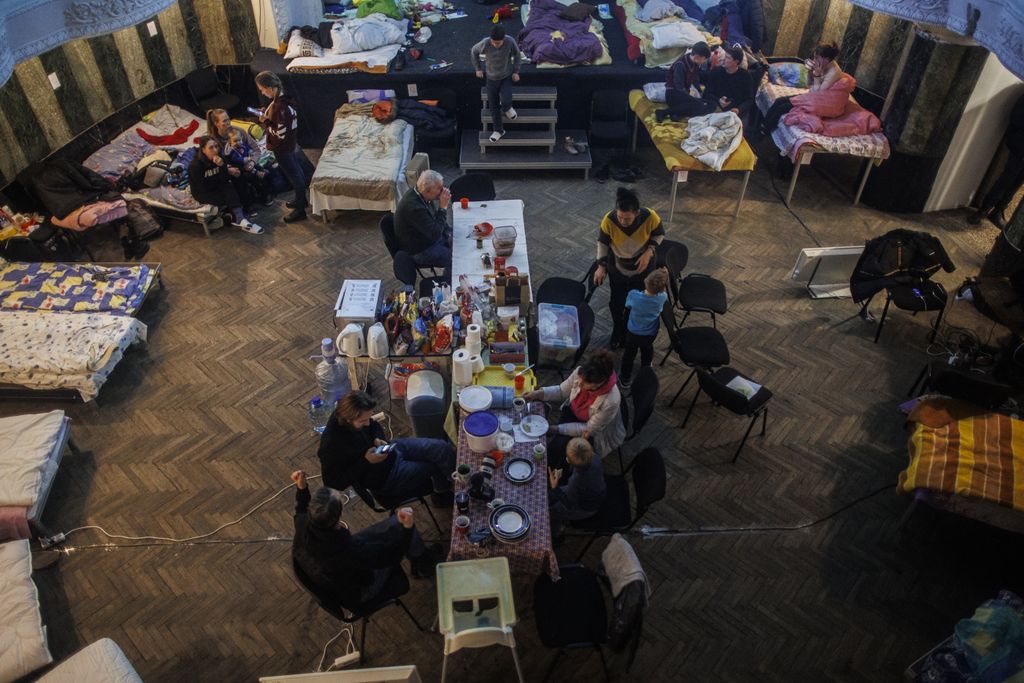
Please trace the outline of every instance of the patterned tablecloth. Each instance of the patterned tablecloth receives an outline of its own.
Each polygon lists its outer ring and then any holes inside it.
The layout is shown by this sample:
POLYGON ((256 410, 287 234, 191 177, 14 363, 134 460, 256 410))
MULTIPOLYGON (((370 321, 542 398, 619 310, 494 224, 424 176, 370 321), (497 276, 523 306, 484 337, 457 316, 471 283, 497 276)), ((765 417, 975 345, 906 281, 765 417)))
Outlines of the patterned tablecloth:
MULTIPOLYGON (((501 556, 507 556, 512 573, 537 575, 546 570, 555 581, 559 578, 558 564, 552 545, 548 501, 547 459, 541 462, 533 461, 537 467, 533 478, 527 483, 513 483, 507 480, 501 467, 496 471, 491 484, 495 491, 495 497, 522 506, 531 516, 531 529, 523 540, 515 544, 507 544, 494 539, 481 549, 469 542, 466 535, 460 534, 452 525, 452 542, 448 558, 449 561, 501 556)), ((483 454, 475 453, 469 448, 465 432, 459 428, 457 451, 457 464, 469 464, 474 473, 479 469, 483 454)), ((482 500, 470 499, 471 531, 487 527, 490 510, 482 500)), ((533 442, 517 443, 505 458, 516 457, 532 458, 533 442)), ((499 418, 512 415, 512 410, 491 410, 499 418)), ((468 485, 456 481, 454 487, 455 493, 467 489, 468 485)), ((459 511, 453 509, 453 520, 459 511)))

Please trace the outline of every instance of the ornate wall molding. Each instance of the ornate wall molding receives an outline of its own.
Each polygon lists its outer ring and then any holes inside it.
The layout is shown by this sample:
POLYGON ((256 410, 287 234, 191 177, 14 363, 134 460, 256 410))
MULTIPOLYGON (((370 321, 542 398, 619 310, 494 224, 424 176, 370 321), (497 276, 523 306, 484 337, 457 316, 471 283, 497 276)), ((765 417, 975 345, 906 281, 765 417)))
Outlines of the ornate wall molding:
POLYGON ((968 35, 995 54, 1006 68, 1024 81, 1024 4, 1018 0, 850 0, 855 5, 910 21, 942 26, 962 35, 968 35))
POLYGON ((177 0, 9 0, 0 4, 0 84, 7 81, 17 63, 53 48, 69 40, 103 34, 137 24, 152 17, 173 4, 177 0))

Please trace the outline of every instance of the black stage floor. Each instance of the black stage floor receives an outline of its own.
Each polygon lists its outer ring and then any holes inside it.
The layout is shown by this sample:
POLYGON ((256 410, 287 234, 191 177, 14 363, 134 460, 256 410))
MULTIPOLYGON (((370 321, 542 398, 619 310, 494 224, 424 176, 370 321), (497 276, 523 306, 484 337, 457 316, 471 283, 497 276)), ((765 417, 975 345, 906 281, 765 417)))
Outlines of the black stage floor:
MULTIPOLYGON (((408 84, 416 84, 418 91, 439 87, 454 89, 458 97, 460 128, 479 129, 480 91, 481 82, 475 77, 470 60, 470 47, 489 33, 493 25, 490 19, 497 5, 480 5, 470 2, 461 2, 468 17, 447 21, 431 26, 432 37, 423 47, 424 57, 419 61, 408 60, 405 69, 384 74, 291 74, 286 71, 286 61, 273 50, 259 50, 250 66, 254 74, 265 69, 281 74, 287 90, 297 99, 303 119, 299 143, 306 147, 322 147, 332 127, 334 110, 346 101, 345 89, 370 87, 393 88, 400 97, 406 96, 408 84), (432 71, 429 66, 443 61, 451 62, 453 66, 432 71)), ((559 127, 587 129, 591 94, 598 89, 631 89, 651 81, 660 81, 666 76, 664 71, 635 65, 627 58, 625 37, 617 19, 601 20, 595 17, 594 21, 601 21, 613 64, 600 66, 577 66, 563 69, 539 68, 530 63, 521 67, 522 85, 556 86, 559 90, 559 127)), ((516 36, 523 26, 517 13, 512 19, 503 22, 509 35, 516 36)))

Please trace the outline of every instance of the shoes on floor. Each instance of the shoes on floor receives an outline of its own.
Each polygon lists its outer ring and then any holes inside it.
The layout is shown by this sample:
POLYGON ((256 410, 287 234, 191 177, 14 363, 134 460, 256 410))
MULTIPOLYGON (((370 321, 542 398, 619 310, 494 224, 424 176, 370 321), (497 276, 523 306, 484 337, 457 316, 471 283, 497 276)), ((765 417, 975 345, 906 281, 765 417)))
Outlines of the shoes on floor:
POLYGON ((258 211, 254 207, 250 207, 242 210, 247 218, 254 218, 258 215, 258 211))
POLYGON ((571 136, 566 136, 564 140, 564 147, 565 151, 572 155, 576 155, 580 153, 576 146, 575 142, 571 136))
POLYGON ((989 215, 989 220, 1001 230, 1005 230, 1006 226, 1006 221, 1001 211, 992 211, 989 215))
POLYGON ((574 142, 574 145, 578 153, 586 153, 589 147, 589 143, 585 141, 581 142, 574 142))
POLYGON ((276 197, 272 194, 268 194, 263 198, 262 202, 264 206, 271 206, 275 203, 276 197))
POLYGON ((263 234, 264 230, 262 226, 252 222, 247 217, 238 222, 237 224, 239 228, 248 233, 253 234, 263 234))
POLYGON ((305 209, 293 209, 290 213, 283 217, 283 221, 286 223, 290 223, 305 220, 307 219, 307 215, 305 209))
POLYGON ((620 392, 622 396, 629 396, 631 392, 632 381, 632 377, 626 378, 619 377, 619 382, 620 392))
POLYGON ((607 163, 601 166, 595 174, 595 180, 599 183, 603 184, 609 179, 610 173, 610 169, 607 163))
POLYGON ((612 179, 624 183, 632 183, 636 182, 637 178, 633 171, 628 168, 618 168, 613 170, 611 174, 612 179))
POLYGON ((505 135, 505 131, 501 131, 495 130, 490 134, 489 140, 493 143, 497 142, 505 135))
POLYGON ((150 245, 145 241, 137 238, 123 237, 121 241, 123 249, 125 260, 141 259, 149 251, 150 245))
POLYGON ((514 120, 518 118, 518 114, 514 108, 515 107, 510 107, 505 113, 509 120, 514 120))

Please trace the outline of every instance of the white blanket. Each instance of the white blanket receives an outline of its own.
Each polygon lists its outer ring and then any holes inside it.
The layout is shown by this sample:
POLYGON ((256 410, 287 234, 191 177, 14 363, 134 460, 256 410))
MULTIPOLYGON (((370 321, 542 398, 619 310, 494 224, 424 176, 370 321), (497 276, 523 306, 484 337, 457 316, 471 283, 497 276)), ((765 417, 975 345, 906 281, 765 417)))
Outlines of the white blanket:
POLYGON ((393 44, 400 45, 404 43, 407 22, 389 18, 379 13, 374 13, 364 18, 335 22, 331 29, 332 45, 330 52, 337 54, 342 54, 372 50, 385 45, 393 44))
POLYGON ((0 682, 14 681, 52 662, 52 657, 48 650, 41 616, 37 590, 31 578, 31 553, 28 539, 0 544, 0 682))
POLYGON ((687 136, 681 144, 682 150, 716 171, 720 171, 729 157, 741 144, 743 127, 738 115, 730 111, 689 118, 687 122, 687 136))
POLYGON ((287 67, 287 71, 321 70, 346 67, 356 63, 364 64, 367 69, 386 68, 389 63, 397 54, 400 48, 399 44, 390 44, 368 51, 339 54, 328 53, 323 57, 302 57, 292 60, 287 67))
POLYGON ((684 21, 656 25, 651 27, 652 45, 657 50, 687 48, 698 42, 705 40, 704 34, 692 23, 684 21))
POLYGON ((63 410, 55 410, 48 413, 13 416, 0 419, 0 507, 9 506, 32 507, 38 495, 43 470, 49 455, 55 446, 63 425, 64 415, 63 410))
POLYGON ((616 533, 611 538, 608 545, 602 553, 601 563, 609 580, 613 597, 617 598, 624 587, 636 580, 641 580, 644 584, 644 598, 645 604, 651 593, 648 579, 632 547, 620 534, 616 533))
POLYGON ((637 11, 636 18, 641 21, 646 22, 655 21, 670 16, 676 16, 685 17, 686 15, 683 9, 669 0, 649 0, 646 4, 637 11))

